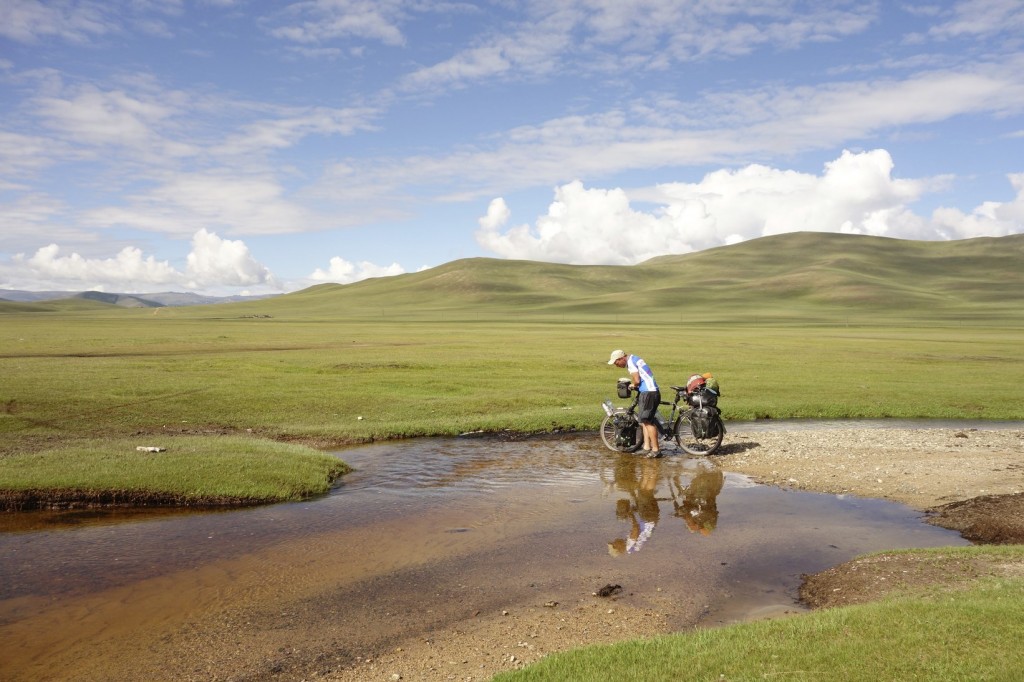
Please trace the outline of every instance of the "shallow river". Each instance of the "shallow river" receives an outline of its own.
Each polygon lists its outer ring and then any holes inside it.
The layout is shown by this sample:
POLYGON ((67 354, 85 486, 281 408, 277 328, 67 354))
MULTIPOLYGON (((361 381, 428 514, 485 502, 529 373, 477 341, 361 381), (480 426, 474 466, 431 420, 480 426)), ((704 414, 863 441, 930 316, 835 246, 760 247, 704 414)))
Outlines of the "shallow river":
POLYGON ((273 647, 282 637, 316 639, 318 646, 368 653, 479 613, 545 601, 573 603, 611 582, 668 614, 674 627, 724 623, 794 609, 799 578, 866 552, 893 548, 967 544, 956 533, 922 523, 919 512, 888 502, 784 490, 756 485, 743 476, 721 471, 711 462, 674 453, 654 461, 604 450, 596 433, 503 442, 481 438, 422 439, 350 448, 338 454, 356 469, 329 495, 313 501, 223 512, 63 513, 10 514, 0 518, 0 679, 85 679, 94 674, 141 679, 163 671, 184 655, 196 657, 193 667, 229 676, 215 653, 227 646, 273 647))

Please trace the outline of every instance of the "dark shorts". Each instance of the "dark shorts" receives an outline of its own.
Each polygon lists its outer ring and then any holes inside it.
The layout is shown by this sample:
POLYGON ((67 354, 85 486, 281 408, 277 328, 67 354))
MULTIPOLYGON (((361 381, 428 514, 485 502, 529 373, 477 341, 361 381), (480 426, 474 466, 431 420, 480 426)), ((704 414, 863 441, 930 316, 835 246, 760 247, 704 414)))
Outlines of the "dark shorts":
POLYGON ((660 391, 652 391, 650 392, 640 392, 639 397, 637 418, 642 423, 652 423, 661 401, 660 391))

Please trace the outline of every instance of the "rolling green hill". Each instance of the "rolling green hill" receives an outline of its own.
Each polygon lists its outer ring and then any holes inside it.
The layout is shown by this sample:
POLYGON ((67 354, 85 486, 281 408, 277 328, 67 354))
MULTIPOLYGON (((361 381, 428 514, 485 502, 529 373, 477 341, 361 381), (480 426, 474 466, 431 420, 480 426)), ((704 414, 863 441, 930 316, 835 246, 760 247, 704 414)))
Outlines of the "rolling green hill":
POLYGON ((878 315, 882 317, 983 319, 1008 315, 1024 321, 1024 235, 942 242, 909 241, 856 235, 797 233, 766 238, 683 256, 669 256, 653 260, 641 266, 669 271, 682 268, 709 275, 706 282, 694 287, 724 306, 728 302, 756 307, 764 315, 785 314, 786 309, 812 316, 878 315))
POLYGON ((426 271, 344 285, 326 284, 266 301, 231 306, 231 310, 260 310, 275 316, 314 315, 394 319, 489 318, 510 316, 625 321, 642 308, 653 324, 662 321, 740 322, 754 320, 790 323, 832 322, 849 318, 956 320, 1024 319, 1024 235, 943 242, 912 241, 878 237, 824 233, 789 233, 689 254, 660 257, 634 266, 584 266, 478 258, 454 261, 426 271))
MULTIPOLYGON (((634 266, 586 266, 481 258, 457 260, 425 271, 343 285, 325 284, 283 296, 242 303, 160 310, 160 315, 194 318, 246 316, 367 320, 558 319, 624 323, 643 314, 650 325, 660 322, 813 324, 866 319, 951 322, 1024 319, 1024 235, 942 242, 902 240, 871 236, 805 232, 772 236, 689 254, 659 257, 634 266)), ((69 302, 0 305, 0 312, 69 311, 69 302)))
POLYGON ((0 313, 73 313, 80 312, 88 313, 105 312, 114 306, 97 300, 83 298, 69 298, 50 301, 32 302, 24 302, 0 301, 0 313))

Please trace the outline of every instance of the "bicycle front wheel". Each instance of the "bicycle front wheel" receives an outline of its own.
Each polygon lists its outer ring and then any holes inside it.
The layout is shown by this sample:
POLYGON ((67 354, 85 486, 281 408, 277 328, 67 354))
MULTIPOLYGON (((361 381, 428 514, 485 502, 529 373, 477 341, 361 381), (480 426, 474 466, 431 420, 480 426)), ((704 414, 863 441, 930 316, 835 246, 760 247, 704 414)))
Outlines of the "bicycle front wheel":
POLYGON ((638 422, 630 415, 614 414, 606 416, 601 425, 601 438, 605 445, 611 450, 622 453, 632 453, 642 447, 643 437, 638 422))
POLYGON ((675 434, 676 442, 683 451, 691 455, 704 456, 713 454, 720 446, 724 437, 724 430, 719 423, 719 428, 715 429, 717 435, 710 437, 699 438, 694 435, 689 419, 685 416, 681 416, 677 421, 675 427, 675 434))

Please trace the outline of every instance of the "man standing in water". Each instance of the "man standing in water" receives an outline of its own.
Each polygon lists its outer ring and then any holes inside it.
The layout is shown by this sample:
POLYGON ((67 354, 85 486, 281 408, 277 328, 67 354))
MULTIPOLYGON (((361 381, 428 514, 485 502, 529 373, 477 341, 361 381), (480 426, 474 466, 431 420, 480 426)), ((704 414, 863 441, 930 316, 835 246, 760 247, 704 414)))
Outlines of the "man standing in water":
POLYGON ((630 374, 632 383, 631 388, 639 391, 638 413, 637 418, 641 425, 643 433, 643 447, 641 453, 653 459, 660 456, 659 436, 655 418, 656 413, 661 401, 660 392, 652 371, 647 363, 637 355, 628 355, 622 350, 614 350, 611 354, 608 364, 627 369, 630 374))

